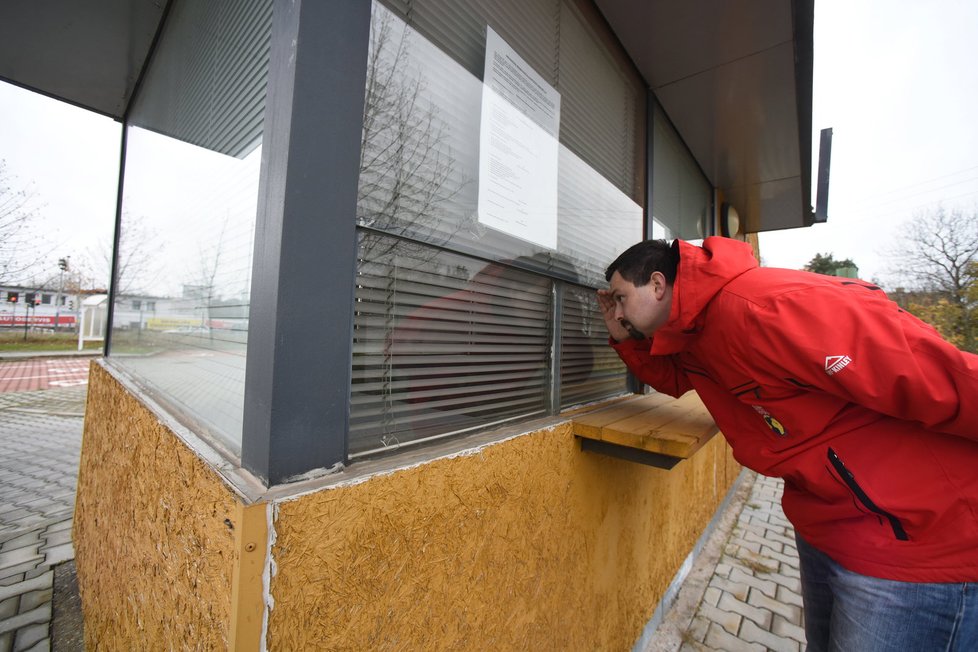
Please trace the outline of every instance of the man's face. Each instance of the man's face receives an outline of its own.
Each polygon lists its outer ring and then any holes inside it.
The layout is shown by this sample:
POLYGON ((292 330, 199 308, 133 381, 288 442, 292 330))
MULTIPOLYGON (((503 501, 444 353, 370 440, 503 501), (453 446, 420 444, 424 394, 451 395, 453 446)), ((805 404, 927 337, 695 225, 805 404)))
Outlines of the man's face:
POLYGON ((671 307, 672 287, 667 285, 664 276, 659 272, 654 272, 648 283, 642 286, 637 286, 626 280, 616 271, 611 278, 609 290, 615 302, 616 308, 615 317, 637 340, 643 337, 652 337, 655 331, 667 322, 671 307))

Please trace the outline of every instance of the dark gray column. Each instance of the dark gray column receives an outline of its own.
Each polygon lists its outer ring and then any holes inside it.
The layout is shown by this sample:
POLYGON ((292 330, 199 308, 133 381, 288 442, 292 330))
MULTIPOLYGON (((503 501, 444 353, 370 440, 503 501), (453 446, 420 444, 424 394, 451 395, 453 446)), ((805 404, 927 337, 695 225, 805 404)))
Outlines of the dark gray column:
POLYGON ((657 100, 651 89, 647 91, 646 112, 646 146, 645 150, 646 168, 646 189, 644 217, 644 239, 651 239, 653 227, 652 210, 653 190, 654 144, 654 112, 659 110, 657 100))
POLYGON ((346 460, 351 372, 351 338, 356 248, 355 216, 371 5, 370 0, 275 0, 251 299, 241 464, 269 484, 278 484, 293 476, 346 460))

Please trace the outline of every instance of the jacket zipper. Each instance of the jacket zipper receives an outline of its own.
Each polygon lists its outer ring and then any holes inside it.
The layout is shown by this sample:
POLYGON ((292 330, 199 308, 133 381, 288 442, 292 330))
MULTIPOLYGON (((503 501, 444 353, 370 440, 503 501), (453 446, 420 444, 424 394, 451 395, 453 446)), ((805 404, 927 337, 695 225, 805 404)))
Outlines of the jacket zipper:
POLYGON ((868 510, 888 520, 896 539, 908 542, 909 538, 901 523, 897 517, 877 506, 862 489, 856 481, 854 476, 845 466, 833 449, 828 448, 828 459, 840 477, 863 505, 868 510))

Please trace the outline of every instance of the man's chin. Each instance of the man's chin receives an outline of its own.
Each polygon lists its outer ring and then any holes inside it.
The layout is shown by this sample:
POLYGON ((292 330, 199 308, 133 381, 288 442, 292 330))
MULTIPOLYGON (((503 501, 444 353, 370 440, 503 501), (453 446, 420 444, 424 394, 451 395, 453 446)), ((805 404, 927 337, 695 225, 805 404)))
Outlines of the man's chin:
POLYGON ((638 331, 633 327, 627 324, 626 328, 631 338, 637 340, 643 340, 647 337, 642 333, 638 331))

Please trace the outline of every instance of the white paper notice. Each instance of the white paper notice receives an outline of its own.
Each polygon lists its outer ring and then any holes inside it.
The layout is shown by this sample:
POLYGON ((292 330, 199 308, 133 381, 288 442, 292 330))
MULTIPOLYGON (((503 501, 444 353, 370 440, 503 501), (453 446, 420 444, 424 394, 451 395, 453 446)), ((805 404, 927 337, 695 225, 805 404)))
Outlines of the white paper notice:
POLYGON ((557 247, 557 171, 559 144, 560 94, 518 56, 491 28, 487 27, 487 37, 481 120, 478 219, 482 224, 551 249, 557 247))

